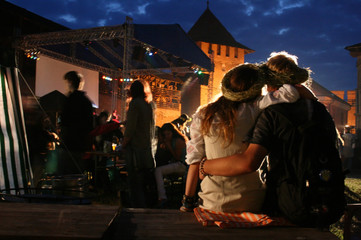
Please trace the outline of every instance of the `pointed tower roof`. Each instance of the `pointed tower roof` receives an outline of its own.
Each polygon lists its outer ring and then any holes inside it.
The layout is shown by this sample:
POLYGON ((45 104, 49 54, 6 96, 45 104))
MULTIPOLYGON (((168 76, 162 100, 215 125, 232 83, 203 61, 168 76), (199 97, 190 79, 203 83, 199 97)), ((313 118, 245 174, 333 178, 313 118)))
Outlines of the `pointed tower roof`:
POLYGON ((212 43, 241 48, 246 50, 246 54, 254 52, 255 51, 240 43, 238 43, 223 25, 215 16, 210 10, 207 3, 207 8, 190 30, 189 29, 188 35, 195 41, 199 41, 212 43))

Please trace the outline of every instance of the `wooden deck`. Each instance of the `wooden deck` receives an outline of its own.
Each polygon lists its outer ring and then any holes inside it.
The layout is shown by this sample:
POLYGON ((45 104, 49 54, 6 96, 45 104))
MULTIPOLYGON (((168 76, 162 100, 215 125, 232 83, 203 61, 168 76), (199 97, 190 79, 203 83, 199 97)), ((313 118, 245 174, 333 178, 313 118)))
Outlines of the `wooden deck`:
POLYGON ((221 229, 215 226, 209 227, 203 227, 196 219, 193 213, 183 213, 176 209, 125 209, 120 212, 117 206, 95 205, 72 205, 50 204, 22 203, 8 203, 2 202, 0 205, 0 239, 27 239, 48 240, 59 239, 63 240, 68 239, 77 239, 81 240, 90 239, 116 240, 137 239, 155 239, 159 240, 170 239, 215 239, 219 240, 223 239, 262 240, 283 240, 287 239, 302 240, 337 240, 338 238, 329 232, 323 232, 316 229, 285 227, 269 227, 249 229, 221 229))
POLYGON ((105 235, 106 239, 158 239, 183 239, 215 239, 220 240, 224 239, 259 240, 287 240, 291 239, 296 240, 337 240, 338 238, 331 233, 309 228, 281 227, 269 227, 249 229, 221 229, 215 226, 205 227, 198 223, 193 213, 183 213, 178 210, 144 209, 125 209, 114 219, 113 223, 105 235))
POLYGON ((52 204, 20 203, 14 203, 0 202, 0 239, 22 239, 27 240, 32 239, 41 240, 45 239, 50 240, 59 239, 63 240, 74 239, 80 240, 89 239, 101 239, 118 211, 118 206, 90 205, 74 205, 52 204))

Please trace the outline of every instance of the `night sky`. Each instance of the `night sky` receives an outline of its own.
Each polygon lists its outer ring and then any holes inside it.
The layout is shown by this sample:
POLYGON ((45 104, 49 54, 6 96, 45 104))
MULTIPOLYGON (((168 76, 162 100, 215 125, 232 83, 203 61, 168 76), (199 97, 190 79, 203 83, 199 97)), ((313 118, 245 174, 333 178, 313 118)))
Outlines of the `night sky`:
MULTIPOLYGON (((351 57, 345 47, 356 44, 361 42, 361 0, 209 0, 209 8, 238 42, 256 51, 246 56, 245 62, 256 62, 265 61, 271 52, 285 50, 299 57, 298 61, 300 66, 309 68, 313 71, 312 78, 330 90, 355 90, 357 85, 357 79, 356 58, 351 57)), ((72 29, 88 28, 123 24, 126 16, 132 17, 135 24, 179 24, 187 33, 207 7, 207 0, 51 0, 9 0, 14 4, 72 29)))

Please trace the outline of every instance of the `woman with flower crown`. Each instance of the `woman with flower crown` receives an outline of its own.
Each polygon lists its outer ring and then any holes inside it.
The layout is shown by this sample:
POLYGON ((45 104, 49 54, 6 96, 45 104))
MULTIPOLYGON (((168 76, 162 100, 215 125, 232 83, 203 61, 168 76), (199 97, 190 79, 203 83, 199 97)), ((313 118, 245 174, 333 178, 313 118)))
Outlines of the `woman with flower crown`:
POLYGON ((191 140, 187 144, 187 157, 186 161, 189 166, 185 193, 183 197, 181 211, 191 211, 198 205, 203 209, 222 212, 260 212, 265 194, 265 187, 257 171, 246 175, 230 177, 216 176, 210 176, 201 181, 198 204, 196 200, 196 194, 198 179, 199 164, 202 158, 212 159, 232 155, 238 152, 243 152, 248 146, 242 141, 253 125, 260 111, 270 105, 285 102, 295 102, 299 97, 297 89, 286 84, 276 91, 262 97, 261 92, 264 85, 270 80, 274 81, 285 76, 270 71, 265 65, 251 64, 241 64, 227 72, 222 81, 222 95, 217 100, 202 107, 194 114, 192 123, 190 127, 191 140))

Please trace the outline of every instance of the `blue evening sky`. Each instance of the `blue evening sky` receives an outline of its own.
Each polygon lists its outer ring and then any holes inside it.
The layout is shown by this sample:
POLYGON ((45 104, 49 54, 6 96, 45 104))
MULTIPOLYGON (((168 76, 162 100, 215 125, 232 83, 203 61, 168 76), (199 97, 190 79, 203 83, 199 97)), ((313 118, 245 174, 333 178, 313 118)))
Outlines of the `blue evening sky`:
MULTIPOLYGON (((271 52, 284 50, 298 56, 299 66, 308 67, 313 71, 312 78, 330 90, 355 90, 357 85, 357 79, 356 58, 351 57, 345 47, 356 44, 361 42, 361 0, 222 0, 209 0, 210 9, 237 41, 256 51, 246 56, 245 62, 254 62, 265 61, 271 52)), ((135 24, 169 24, 178 23, 187 33, 207 7, 206 0, 30 0, 8 0, 12 3, 53 21, 73 29, 88 28, 123 24, 126 16, 132 17, 135 24)))

